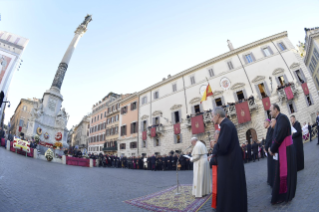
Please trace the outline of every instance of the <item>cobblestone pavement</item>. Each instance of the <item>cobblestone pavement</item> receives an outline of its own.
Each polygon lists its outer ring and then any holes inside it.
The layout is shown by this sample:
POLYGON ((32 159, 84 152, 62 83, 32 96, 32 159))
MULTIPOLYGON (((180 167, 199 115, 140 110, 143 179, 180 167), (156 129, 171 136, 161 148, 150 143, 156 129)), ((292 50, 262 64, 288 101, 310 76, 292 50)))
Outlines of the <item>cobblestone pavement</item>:
MULTIPOLYGON (((123 202, 123 201, 153 193, 175 185, 176 181, 176 173, 173 171, 158 171, 158 172, 139 170, 133 170, 110 168, 88 168, 72 166, 67 166, 29 158, 9 152, 0 147, 0 212, 23 211, 39 212, 82 211, 98 212, 102 211, 123 212, 146 211, 123 202)), ((296 196, 290 203, 273 206, 270 204, 271 192, 270 188, 266 183, 266 159, 262 159, 258 162, 252 162, 245 165, 247 184, 249 211, 296 211, 300 212, 305 211, 310 212, 319 211, 319 162, 318 158, 319 148, 316 139, 312 142, 304 144, 305 159, 305 170, 298 172, 298 183, 296 196)), ((180 184, 192 184, 192 171, 182 171, 180 174, 180 184)), ((210 205, 212 201, 208 201, 200 211, 212 211, 210 205)))

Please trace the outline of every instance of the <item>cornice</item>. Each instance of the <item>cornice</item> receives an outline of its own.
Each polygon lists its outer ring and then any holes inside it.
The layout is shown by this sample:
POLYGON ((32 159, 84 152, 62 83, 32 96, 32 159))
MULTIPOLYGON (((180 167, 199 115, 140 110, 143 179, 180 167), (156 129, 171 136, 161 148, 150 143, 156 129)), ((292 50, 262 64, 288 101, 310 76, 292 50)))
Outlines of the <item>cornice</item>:
POLYGON ((265 78, 265 76, 256 76, 252 81, 252 83, 257 83, 255 82, 263 81, 265 78))
POLYGON ((24 47, 13 43, 7 41, 2 39, 0 39, 0 43, 2 43, 13 47, 21 50, 24 50, 24 47))
POLYGON ((222 90, 218 90, 213 92, 213 96, 217 96, 223 94, 225 92, 222 90))
POLYGON ((276 75, 282 73, 284 73, 284 69, 282 68, 279 68, 275 69, 272 73, 272 75, 276 75))
POLYGON ((199 103, 201 99, 202 98, 197 97, 193 98, 189 103, 192 104, 199 103))
POLYGON ((181 104, 175 105, 177 104, 174 105, 169 109, 173 110, 173 111, 178 109, 182 107, 182 105, 181 104))
POLYGON ((231 88, 231 90, 236 90, 237 89, 245 86, 245 83, 238 83, 234 84, 231 88))
POLYGON ((152 115, 155 116, 162 115, 162 112, 160 111, 154 111, 152 115))
POLYGON ((149 116, 147 115, 143 115, 141 118, 141 120, 144 120, 149 118, 149 116))
POLYGON ((196 70, 210 65, 215 62, 222 60, 233 55, 235 55, 241 52, 243 52, 251 48, 273 40, 278 38, 287 37, 287 30, 283 32, 279 33, 262 39, 248 44, 233 50, 220 55, 209 60, 203 62, 190 68, 183 71, 173 76, 172 76, 164 81, 159 82, 143 90, 138 92, 139 96, 152 90, 164 84, 169 83, 192 72, 196 70))
POLYGON ((295 63, 295 62, 291 64, 290 69, 298 68, 300 65, 300 63, 295 63))

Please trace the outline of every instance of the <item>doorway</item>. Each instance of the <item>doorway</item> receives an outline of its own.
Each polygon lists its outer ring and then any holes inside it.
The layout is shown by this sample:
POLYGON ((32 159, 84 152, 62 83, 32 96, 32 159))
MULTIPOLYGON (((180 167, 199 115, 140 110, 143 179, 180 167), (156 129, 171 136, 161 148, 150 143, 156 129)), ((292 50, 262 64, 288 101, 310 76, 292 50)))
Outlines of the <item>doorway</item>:
POLYGON ((251 128, 252 129, 247 130, 246 135, 246 140, 247 140, 250 145, 251 143, 252 145, 253 141, 257 141, 257 135, 255 129, 251 128))

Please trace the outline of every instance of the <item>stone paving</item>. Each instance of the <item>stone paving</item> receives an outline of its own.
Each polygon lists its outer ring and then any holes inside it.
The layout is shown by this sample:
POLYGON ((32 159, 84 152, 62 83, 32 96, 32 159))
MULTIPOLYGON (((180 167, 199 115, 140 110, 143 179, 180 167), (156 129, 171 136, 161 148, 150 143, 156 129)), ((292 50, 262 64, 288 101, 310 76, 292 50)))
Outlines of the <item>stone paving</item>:
MULTIPOLYGON (((89 168, 63 165, 24 157, 5 150, 2 146, 0 149, 0 212, 22 211, 41 212, 79 211, 101 212, 99 211, 123 212, 146 211, 123 202, 123 201, 150 194, 175 185, 176 183, 176 173, 173 171, 156 171, 132 170, 112 168, 89 168)), ((319 162, 318 158, 319 148, 317 144, 317 139, 312 142, 308 142, 304 146, 305 158, 305 169, 298 173, 298 183, 296 196, 290 203, 273 206, 270 204, 271 192, 270 188, 266 183, 266 159, 262 159, 258 162, 251 162, 245 165, 247 183, 249 211, 296 211, 300 212, 305 211, 310 212, 319 211, 319 162)), ((180 171, 180 184, 192 184, 192 171, 180 171)), ((212 211, 210 205, 212 201, 208 201, 199 211, 212 211)))

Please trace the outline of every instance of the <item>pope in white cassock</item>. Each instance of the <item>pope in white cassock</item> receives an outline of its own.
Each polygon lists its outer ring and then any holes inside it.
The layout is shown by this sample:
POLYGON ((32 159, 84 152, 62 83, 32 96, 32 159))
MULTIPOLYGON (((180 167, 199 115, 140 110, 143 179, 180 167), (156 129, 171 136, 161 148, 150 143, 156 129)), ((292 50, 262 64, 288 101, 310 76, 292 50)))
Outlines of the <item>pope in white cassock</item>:
POLYGON ((209 163, 207 159, 207 149, 205 145, 195 137, 191 138, 191 142, 194 147, 192 152, 192 156, 190 159, 193 163, 193 182, 192 195, 195 195, 195 197, 202 197, 212 192, 211 179, 211 175, 209 167, 209 163))

